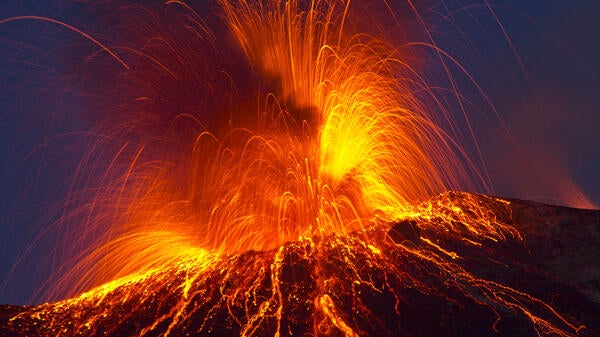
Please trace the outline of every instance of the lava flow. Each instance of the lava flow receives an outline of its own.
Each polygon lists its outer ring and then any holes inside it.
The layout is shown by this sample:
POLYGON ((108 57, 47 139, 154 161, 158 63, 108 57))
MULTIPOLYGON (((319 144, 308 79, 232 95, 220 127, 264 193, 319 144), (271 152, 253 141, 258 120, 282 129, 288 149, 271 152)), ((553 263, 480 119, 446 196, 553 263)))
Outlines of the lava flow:
POLYGON ((305 238, 266 251, 250 251, 224 256, 199 251, 193 256, 183 257, 166 266, 115 280, 71 299, 32 307, 4 307, 0 312, 0 330, 4 335, 85 336, 181 336, 185 335, 252 336, 429 336, 452 335, 462 336, 593 335, 599 331, 600 321, 597 316, 600 297, 594 278, 585 276, 595 270, 594 262, 572 258, 598 255, 600 211, 584 211, 519 201, 511 201, 479 195, 452 192, 442 194, 416 207, 414 215, 393 225, 378 224, 344 235, 333 234, 311 239, 305 238), (572 263, 568 266, 553 260, 570 257, 572 263), (546 245, 551 238, 555 246, 546 245))
MULTIPOLYGON (((165 6, 182 8, 198 41, 176 40, 154 49, 166 40, 149 39, 141 49, 101 46, 132 82, 153 91, 149 75, 187 83, 205 80, 193 94, 197 102, 171 118, 164 129, 140 132, 172 145, 159 151, 150 142, 128 153, 132 135, 159 115, 143 110, 163 108, 152 95, 135 97, 126 114, 115 117, 129 122, 103 125, 97 133, 127 140, 113 158, 108 171, 127 156, 124 173, 111 181, 94 195, 87 211, 78 210, 65 218, 86 215, 86 236, 95 236, 75 257, 64 274, 57 279, 51 292, 70 295, 70 299, 29 307, 4 306, 0 316, 0 331, 4 334, 85 336, 118 335, 362 336, 369 335, 574 335, 598 332, 598 298, 592 287, 578 276, 571 279, 540 261, 549 257, 538 223, 513 213, 525 206, 559 212, 554 208, 474 194, 444 191, 460 189, 488 191, 487 177, 456 138, 457 131, 442 108, 436 111, 419 99, 415 92, 433 92, 400 50, 369 34, 359 32, 361 14, 346 0, 285 1, 219 0, 214 5, 219 14, 206 20, 184 2, 172 0, 165 6), (185 74, 188 63, 202 62, 205 58, 190 58, 175 51, 198 43, 212 63, 245 60, 244 76, 220 70, 185 74), (211 80, 220 76, 233 83, 213 85, 211 80), (171 66, 161 58, 176 58, 179 66, 171 66), (140 60, 120 56, 119 52, 135 54, 140 60)), ((600 212, 578 211, 585 224, 597 225, 600 212)), ((580 252, 589 248, 568 247, 567 251, 580 252)), ((598 242, 597 236, 590 237, 590 246, 598 242)))

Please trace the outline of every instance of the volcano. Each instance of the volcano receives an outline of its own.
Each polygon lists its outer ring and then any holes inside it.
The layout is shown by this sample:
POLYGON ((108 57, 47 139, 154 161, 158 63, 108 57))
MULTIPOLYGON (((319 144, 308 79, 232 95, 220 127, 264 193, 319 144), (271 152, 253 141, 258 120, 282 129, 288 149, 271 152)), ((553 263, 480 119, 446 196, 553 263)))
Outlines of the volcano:
MULTIPOLYGON (((521 124, 522 108, 514 109, 511 103, 539 99, 525 64, 492 4, 415 4, 411 1, 273 0, 239 0, 132 2, 57 0, 48 12, 19 10, 0 20, 1 27, 17 29, 2 40, 1 105, 6 120, 13 118, 0 162, 9 164, 0 191, 9 207, 0 214, 5 241, 18 241, 12 232, 32 232, 6 280, 7 293, 21 285, 35 293, 34 306, 0 305, 0 336, 465 336, 596 335, 600 333, 600 212, 498 198, 492 194, 536 196, 574 206, 595 208, 562 166, 562 160, 537 160, 536 129, 521 124), (510 45, 512 63, 497 69, 505 54, 493 55, 496 43, 510 45), (507 99, 488 91, 490 83, 508 84, 507 99), (532 185, 543 185, 541 192, 530 192, 526 182, 532 177, 532 185), (524 83, 509 81, 515 70, 524 83), (495 189, 513 184, 513 192, 495 189), (512 67, 506 76, 494 76, 512 67)), ((531 114, 530 118, 554 136, 548 116, 531 114)), ((571 152, 579 162, 584 147, 571 152)), ((570 146, 569 134, 557 128, 570 146)), ((555 143, 557 159, 562 147, 555 143)))
POLYGON ((334 234, 286 243, 277 249, 245 252, 220 257, 208 255, 192 259, 183 259, 168 267, 125 277, 66 300, 34 306, 0 306, 0 336, 351 336, 464 336, 599 335, 600 329, 600 211, 575 209, 518 200, 512 200, 459 192, 446 192, 420 205, 414 216, 394 223, 373 222, 368 228, 346 234, 334 234), (480 226, 494 226, 496 235, 481 235, 480 226))

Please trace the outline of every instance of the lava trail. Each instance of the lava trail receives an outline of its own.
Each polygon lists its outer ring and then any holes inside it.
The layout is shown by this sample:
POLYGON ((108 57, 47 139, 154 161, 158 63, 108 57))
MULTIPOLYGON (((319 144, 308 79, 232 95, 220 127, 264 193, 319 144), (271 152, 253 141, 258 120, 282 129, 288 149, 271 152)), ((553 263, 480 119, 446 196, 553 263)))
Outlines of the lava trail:
POLYGON ((233 336, 298 335, 333 336, 432 336, 447 335, 476 336, 575 335, 590 336, 599 332, 600 322, 597 316, 600 296, 594 280, 585 275, 596 268, 585 261, 571 260, 573 265, 568 267, 552 260, 596 254, 599 240, 600 211, 585 211, 465 193, 443 193, 417 207, 413 216, 392 225, 381 223, 343 235, 333 234, 318 238, 306 238, 264 251, 250 251, 224 256, 200 252, 192 257, 183 257, 168 266, 121 278, 67 300, 31 307, 3 307, 0 313, 0 332, 6 335, 124 336, 207 335, 233 336), (562 252, 557 255, 555 247, 547 247, 547 236, 552 236, 562 252), (487 227, 497 228, 492 234, 487 227))

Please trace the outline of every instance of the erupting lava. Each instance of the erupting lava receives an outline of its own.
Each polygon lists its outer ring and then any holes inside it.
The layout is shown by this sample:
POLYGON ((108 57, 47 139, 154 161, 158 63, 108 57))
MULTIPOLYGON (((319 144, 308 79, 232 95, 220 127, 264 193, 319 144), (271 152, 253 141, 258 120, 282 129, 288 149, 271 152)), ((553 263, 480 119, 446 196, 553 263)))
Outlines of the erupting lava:
MULTIPOLYGON (((555 309, 549 299, 517 289, 516 283, 495 274, 475 272, 470 261, 484 256, 500 266, 512 266, 525 251, 526 230, 514 222, 510 201, 477 195, 443 192, 460 189, 488 191, 484 170, 471 162, 441 105, 429 106, 414 93, 433 92, 399 50, 377 37, 356 32, 361 14, 351 9, 351 1, 331 0, 291 1, 217 0, 221 22, 206 21, 182 1, 170 0, 166 5, 182 7, 198 40, 192 46, 202 46, 209 58, 227 58, 229 52, 244 54, 250 75, 240 77, 249 84, 228 83, 212 92, 209 78, 238 76, 219 70, 200 75, 207 81, 195 94, 202 103, 177 113, 159 137, 159 143, 171 143, 181 131, 190 143, 157 153, 151 145, 138 147, 129 157, 126 143, 112 159, 116 163, 130 157, 123 175, 95 194, 85 218, 88 233, 102 233, 77 255, 77 261, 55 285, 58 294, 68 287, 71 299, 18 310, 1 326, 7 331, 61 335, 140 335, 229 334, 246 336, 283 335, 391 335, 415 332, 404 309, 426 303, 448 303, 449 308, 471 305, 481 310, 471 328, 453 327, 470 335, 498 329, 502 332, 570 335, 585 331, 584 324, 569 313, 555 309), (217 34, 227 35, 235 47, 219 52, 226 40, 217 34), (211 25, 225 25, 228 33, 214 31, 211 25), (236 96, 237 85, 247 86, 243 93, 236 96), (515 252, 494 252, 504 245, 515 252), (516 321, 530 329, 507 326, 516 321)), ((142 61, 116 56, 132 49, 104 47, 137 83, 153 87, 144 76, 168 77, 173 81, 200 81, 198 74, 185 74, 186 63, 201 62, 177 53, 177 44, 155 54, 152 40, 135 53, 142 61), (170 68, 160 57, 172 52, 181 68, 170 68), (142 69, 148 61, 154 72, 142 69)), ((143 109, 156 98, 140 95, 129 108, 131 122, 106 132, 117 139, 155 117, 143 109)))
MULTIPOLYGON (((216 254, 276 248, 287 242, 335 233, 340 235, 369 226, 376 219, 391 221, 414 213, 411 205, 442 191, 466 185, 476 169, 461 165, 463 154, 411 93, 425 85, 404 79, 414 77, 410 67, 402 62, 398 51, 367 35, 353 35, 346 37, 343 30, 349 4, 335 1, 297 1, 235 2, 221 1, 228 27, 248 58, 251 68, 272 83, 273 89, 266 94, 255 93, 257 112, 246 107, 231 107, 229 125, 222 130, 202 130, 195 139, 191 152, 181 156, 175 165, 150 174, 135 188, 140 191, 129 207, 124 219, 116 223, 117 237, 96 250, 84 269, 98 269, 110 280, 133 272, 166 264, 173 258, 185 253, 180 247, 200 247, 216 254), (125 267, 121 262, 125 255, 128 263, 125 267)), ((143 165, 134 161, 132 171, 143 165)))

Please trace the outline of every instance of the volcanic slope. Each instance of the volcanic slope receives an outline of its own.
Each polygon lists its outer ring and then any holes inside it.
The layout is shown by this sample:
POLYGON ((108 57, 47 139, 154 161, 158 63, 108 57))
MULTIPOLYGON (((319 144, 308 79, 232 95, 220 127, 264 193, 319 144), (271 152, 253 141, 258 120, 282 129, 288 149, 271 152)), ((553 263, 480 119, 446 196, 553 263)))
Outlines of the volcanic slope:
POLYGON ((319 238, 304 238, 269 251, 250 251, 228 256, 201 255, 196 259, 183 259, 176 264, 120 279, 70 299, 36 306, 0 306, 0 335, 5 336, 241 336, 489 336, 572 335, 591 336, 600 334, 600 211, 576 209, 448 191, 416 207, 415 215, 392 224, 373 222, 372 227, 347 234, 334 234, 319 238))

